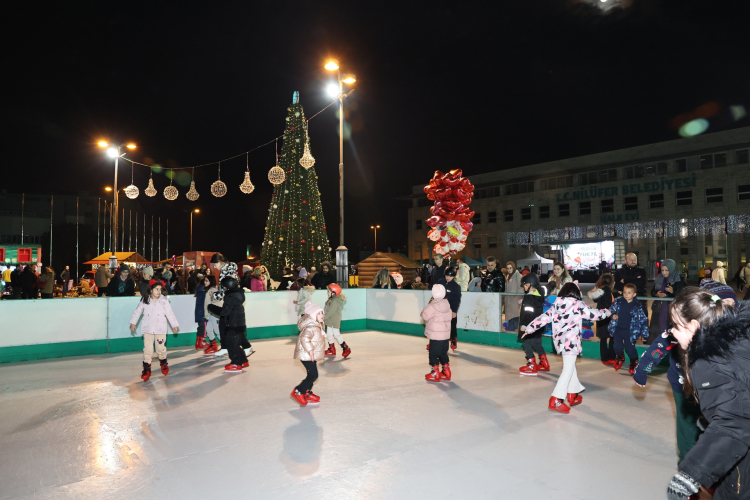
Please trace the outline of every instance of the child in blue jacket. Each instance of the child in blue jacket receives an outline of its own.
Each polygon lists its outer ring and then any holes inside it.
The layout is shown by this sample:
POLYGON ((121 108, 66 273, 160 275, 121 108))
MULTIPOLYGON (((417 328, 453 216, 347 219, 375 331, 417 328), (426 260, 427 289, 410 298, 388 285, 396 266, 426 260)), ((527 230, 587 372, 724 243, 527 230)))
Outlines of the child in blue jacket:
POLYGON ((639 336, 646 340, 649 335, 648 320, 639 301, 636 297, 637 289, 634 284, 625 284, 622 295, 611 306, 612 318, 608 327, 608 332, 614 339, 613 347, 617 357, 613 368, 618 371, 624 363, 625 357, 623 351, 627 352, 630 362, 629 374, 633 375, 638 364, 638 355, 634 344, 639 336))

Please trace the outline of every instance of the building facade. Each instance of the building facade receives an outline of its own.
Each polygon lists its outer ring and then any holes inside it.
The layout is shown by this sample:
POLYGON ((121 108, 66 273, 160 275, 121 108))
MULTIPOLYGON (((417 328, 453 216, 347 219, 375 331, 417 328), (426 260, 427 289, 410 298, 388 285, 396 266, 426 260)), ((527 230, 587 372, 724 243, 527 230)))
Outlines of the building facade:
MULTIPOLYGON (((729 277, 746 261, 750 232, 750 126, 728 131, 476 175, 463 171, 476 187, 471 207, 475 212, 474 227, 461 254, 474 258, 494 256, 502 262, 524 258, 534 251, 545 257, 559 258, 561 245, 573 242, 614 240, 619 264, 625 252, 635 252, 643 265, 666 258, 673 259, 694 278, 703 265, 713 267, 716 261, 728 262, 729 277)), ((420 185, 412 187, 412 206, 409 210, 409 256, 414 259, 432 258, 434 243, 428 240, 425 220, 429 218, 431 204, 420 185)))

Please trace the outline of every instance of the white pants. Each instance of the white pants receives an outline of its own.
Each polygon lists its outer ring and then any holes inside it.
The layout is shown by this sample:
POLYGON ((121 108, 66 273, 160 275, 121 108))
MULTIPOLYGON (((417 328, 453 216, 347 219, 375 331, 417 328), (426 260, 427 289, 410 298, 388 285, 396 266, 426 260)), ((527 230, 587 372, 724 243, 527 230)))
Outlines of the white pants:
POLYGON ((334 338, 340 345, 344 342, 342 337, 340 333, 340 329, 328 326, 326 332, 328 343, 334 343, 334 338))
POLYGON ((563 369, 553 392, 551 395, 559 399, 565 399, 568 393, 581 393, 585 388, 581 384, 577 376, 576 363, 578 355, 572 354, 562 354, 563 362, 563 369))
POLYGON ((210 341, 214 341, 219 335, 219 318, 212 315, 207 315, 206 322, 206 334, 210 341))

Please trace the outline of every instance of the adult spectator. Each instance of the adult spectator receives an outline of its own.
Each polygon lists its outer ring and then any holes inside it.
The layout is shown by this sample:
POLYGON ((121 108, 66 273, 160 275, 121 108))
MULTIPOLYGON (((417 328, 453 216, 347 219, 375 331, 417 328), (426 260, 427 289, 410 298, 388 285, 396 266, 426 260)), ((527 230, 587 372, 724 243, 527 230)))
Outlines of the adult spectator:
MULTIPOLYGON (((679 274, 677 273, 675 260, 665 259, 662 263, 660 269, 660 274, 654 279, 654 286, 651 295, 655 297, 666 298, 673 298, 687 286, 680 278, 679 274)), ((649 337, 646 343, 650 344, 668 328, 668 314, 669 302, 663 301, 653 301, 649 332, 649 337)))
POLYGON ((69 266, 65 266, 64 270, 60 273, 60 278, 62 282, 62 297, 66 297, 69 288, 70 272, 69 266))
POLYGON ((293 271, 294 282, 296 282, 299 277, 301 271, 303 267, 302 264, 298 263, 299 264, 296 264, 292 267, 293 271))
POLYGON ((433 285, 437 283, 444 278, 444 274, 447 266, 444 262, 442 254, 436 254, 434 258, 435 265, 433 266, 430 277, 430 290, 433 285))
MULTIPOLYGON (((311 280, 311 284, 317 289, 326 289, 329 284, 336 283, 336 277, 331 265, 328 261, 321 262, 321 268, 320 272, 316 273, 313 280, 311 280)), ((303 269, 300 265, 300 273, 302 269, 303 269)))
POLYGON ((315 266, 311 266, 311 268, 309 272, 308 273, 308 279, 312 281, 312 280, 317 273, 317 270, 315 266))
POLYGON ((95 276, 95 284, 97 288, 97 296, 100 297, 105 293, 108 285, 111 279, 111 276, 107 269, 105 265, 99 265, 96 271, 95 276))
POLYGON ((20 274, 19 277, 22 293, 22 299, 28 299, 37 298, 37 277, 31 265, 27 265, 20 274))
POLYGON ((250 285, 249 289, 253 292, 263 291, 267 291, 265 281, 265 277, 263 276, 260 268, 256 266, 256 269, 250 273, 250 285))
POLYGON ((707 265, 705 265, 703 269, 703 277, 706 278, 711 278, 712 274, 712 272, 711 268, 707 265))
POLYGON ((739 282, 740 286, 740 292, 744 286, 750 283, 750 259, 748 259, 746 266, 742 268, 739 274, 739 278, 740 278, 739 282))
MULTIPOLYGON (((520 313, 520 302, 521 296, 512 295, 504 297, 505 318, 508 323, 507 331, 514 331, 518 329, 518 325, 520 313)), ((523 286, 521 282, 522 276, 518 270, 514 261, 508 261, 506 264, 506 269, 508 272, 508 277, 506 281, 505 291, 512 293, 523 293, 523 286)))
POLYGON ((528 266, 524 266, 523 270, 521 271, 521 275, 524 276, 525 276, 531 272, 528 266))
MULTIPOLYGON (((643 267, 638 266, 638 259, 636 254, 632 253, 626 254, 624 266, 616 271, 614 275, 615 279, 615 288, 621 295, 626 284, 632 284, 636 286, 637 292, 637 296, 646 296, 647 273, 643 267)), ((647 301, 642 299, 641 304, 646 315, 648 318, 647 301)))
POLYGON ((119 273, 111 279, 107 287, 107 296, 112 297, 134 296, 135 292, 134 282, 130 277, 130 268, 124 263, 122 263, 119 268, 119 273))
POLYGON ((459 285, 462 292, 468 291, 468 286, 471 279, 470 269, 463 259, 457 257, 456 261, 458 269, 457 270, 457 275, 455 280, 459 285))
POLYGON ((41 297, 44 299, 49 299, 53 298, 54 290, 55 277, 55 273, 53 269, 49 266, 44 266, 43 273, 39 276, 38 280, 41 287, 41 297))
POLYGON ((700 281, 700 289, 706 290, 717 296, 727 305, 736 307, 739 303, 737 295, 731 287, 716 281, 711 278, 706 278, 700 281))
POLYGON ((266 266, 262 265, 260 266, 259 266, 261 273, 264 278, 265 283, 267 291, 271 290, 271 279, 270 274, 267 269, 266 266))
POLYGON ((497 262, 495 256, 487 257, 487 269, 482 284, 482 291, 487 292, 505 292, 506 279, 503 272, 497 268, 497 262))
POLYGON ((149 286, 149 281, 153 278, 154 272, 153 268, 150 266, 148 266, 142 269, 142 278, 138 286, 140 295, 143 297, 149 294, 150 287, 149 286))
POLYGON ((373 281, 373 288, 388 289, 397 289, 398 287, 393 277, 391 276, 387 267, 384 267, 374 276, 373 281))
POLYGON ((285 267, 278 286, 277 290, 289 290, 292 285, 293 285, 294 281, 294 277, 292 269, 288 267, 285 267))
POLYGON ((563 263, 559 262, 555 262, 553 266, 553 271, 548 282, 548 295, 558 295, 563 285, 574 281, 567 271, 563 263))
POLYGON ((467 291, 470 292, 482 292, 482 273, 481 269, 477 268, 472 271, 473 277, 468 286, 467 291))
POLYGON ((3 271, 2 275, 2 279, 6 284, 10 284, 11 280, 11 274, 12 272, 9 266, 3 271))
POLYGON ((22 287, 20 279, 20 276, 22 272, 20 266, 16 266, 10 275, 10 282, 13 289, 13 299, 20 299, 22 294, 22 287))
POLYGON ((726 285, 726 273, 724 268, 724 264, 721 260, 716 262, 716 267, 713 271, 711 277, 713 280, 721 283, 726 285))
POLYGON ((247 290, 251 290, 251 279, 253 272, 252 268, 248 265, 243 265, 243 273, 240 279, 240 284, 242 288, 247 290))

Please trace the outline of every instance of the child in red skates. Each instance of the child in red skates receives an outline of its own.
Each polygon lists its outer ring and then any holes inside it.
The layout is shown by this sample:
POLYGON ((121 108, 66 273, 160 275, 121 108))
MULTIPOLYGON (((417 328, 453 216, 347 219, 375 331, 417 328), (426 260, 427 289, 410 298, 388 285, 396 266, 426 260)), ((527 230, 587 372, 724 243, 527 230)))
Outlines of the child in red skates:
POLYGON ((346 298, 342 293, 342 288, 337 284, 333 283, 328 285, 328 299, 325 304, 324 319, 328 344, 328 348, 325 352, 326 356, 335 356, 336 352, 334 340, 340 344, 343 357, 346 358, 351 354, 351 350, 341 336, 340 329, 343 308, 346 298))
POLYGON ((317 360, 323 359, 326 340, 323 330, 324 326, 324 311, 319 305, 309 302, 305 306, 305 314, 298 320, 298 327, 300 331, 293 358, 301 361, 307 372, 307 377, 291 392, 291 397, 302 406, 319 404, 320 398, 312 392, 313 383, 318 379, 317 360))
POLYGON ((578 378, 575 364, 582 351, 581 341, 582 319, 585 318, 593 321, 605 318, 611 314, 608 309, 600 310, 590 309, 583 303, 581 293, 576 283, 566 283, 562 287, 552 307, 546 312, 527 325, 524 335, 528 335, 552 322, 553 344, 557 352, 563 356, 563 369, 548 404, 548 409, 554 411, 562 413, 570 413, 570 406, 581 404, 582 398, 579 393, 585 390, 578 378), (567 398, 569 406, 564 402, 567 398))
POLYGON ((544 290, 540 285, 538 278, 535 273, 528 273, 521 278, 521 282, 525 295, 521 301, 519 324, 518 341, 523 343, 527 364, 519 369, 520 375, 529 376, 537 376, 539 371, 548 372, 550 367, 542 342, 542 329, 528 335, 524 334, 528 324, 543 313, 544 297, 538 290, 544 290), (536 363, 534 351, 539 354, 539 364, 536 363))
POLYGON ((162 373, 166 376, 169 371, 167 360, 166 339, 169 325, 171 325, 173 333, 177 333, 180 328, 167 297, 162 295, 162 288, 166 286, 165 282, 151 279, 149 283, 148 293, 143 296, 132 316, 130 322, 130 331, 135 333, 137 324, 142 314, 143 318, 141 326, 144 344, 143 369, 142 376, 143 382, 148 381, 151 375, 151 361, 155 346, 160 362, 162 373))
POLYGON ((450 304, 446 298, 446 288, 440 284, 435 284, 432 289, 432 298, 428 304, 421 313, 421 317, 425 320, 425 336, 430 339, 429 348, 429 363, 433 370, 424 377, 428 381, 438 382, 442 380, 451 381, 451 372, 449 364, 448 350, 451 334, 451 325, 453 314, 450 304), (438 365, 443 365, 440 371, 438 365))
POLYGON ((215 299, 214 294, 219 291, 217 285, 215 276, 208 274, 204 280, 205 294, 204 307, 205 329, 205 335, 209 340, 209 344, 203 353, 207 355, 213 355, 219 352, 221 348, 218 343, 220 336, 219 317, 208 311, 208 306, 212 304, 223 307, 223 299, 215 299))

